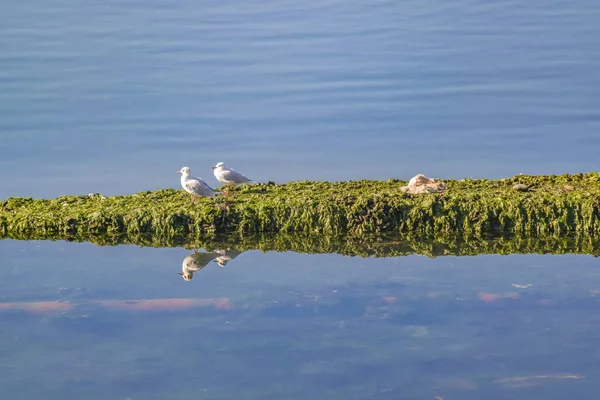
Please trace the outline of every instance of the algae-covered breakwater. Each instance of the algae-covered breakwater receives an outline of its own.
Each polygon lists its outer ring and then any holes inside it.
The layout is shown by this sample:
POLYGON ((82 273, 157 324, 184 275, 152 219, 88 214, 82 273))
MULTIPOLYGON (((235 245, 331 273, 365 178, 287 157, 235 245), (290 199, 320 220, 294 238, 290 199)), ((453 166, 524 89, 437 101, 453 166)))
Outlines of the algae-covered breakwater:
POLYGON ((385 232, 431 234, 450 233, 483 234, 513 234, 600 233, 600 173, 553 176, 518 176, 501 180, 445 180, 449 189, 442 193, 416 194, 402 193, 400 189, 407 182, 395 179, 384 181, 310 182, 304 181, 278 185, 274 184, 245 185, 235 190, 229 198, 203 199, 192 205, 191 196, 181 190, 168 189, 122 196, 63 196, 53 199, 10 198, 0 202, 0 234, 70 235, 105 234, 150 235, 165 239, 176 237, 205 238, 221 234, 252 234, 264 232, 294 232, 331 236, 344 234, 356 236, 385 232), (528 191, 513 190, 515 184, 528 185, 528 191))

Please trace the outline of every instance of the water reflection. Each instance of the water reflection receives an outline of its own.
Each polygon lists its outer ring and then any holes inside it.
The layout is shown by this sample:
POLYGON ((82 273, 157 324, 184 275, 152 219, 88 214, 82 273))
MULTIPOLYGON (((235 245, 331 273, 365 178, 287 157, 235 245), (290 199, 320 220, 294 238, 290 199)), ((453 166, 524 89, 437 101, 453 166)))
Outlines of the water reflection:
POLYGON ((8 362, 0 366, 0 387, 9 399, 69 399, 76 390, 79 397, 92 400, 106 398, 191 398, 201 392, 203 398, 295 399, 314 398, 327 400, 356 399, 476 399, 541 398, 553 400, 568 398, 590 398, 597 392, 599 371, 597 360, 600 294, 600 272, 593 256, 386 257, 366 259, 355 257, 250 251, 242 257, 232 246, 206 250, 156 249, 128 246, 106 247, 60 242, 29 243, 0 241, 1 266, 0 271, 0 352, 8 362), (193 284, 182 283, 175 275, 183 258, 189 276, 202 269, 202 276, 193 284), (132 282, 122 279, 123 275, 145 277, 132 282), (85 275, 81 273, 81 260, 88 261, 85 275), (25 379, 35 381, 37 385, 26 385, 25 379), (218 268, 220 262, 233 268, 218 268))
POLYGON ((217 262, 219 266, 224 267, 230 261, 234 259, 244 252, 241 251, 233 250, 216 250, 214 251, 221 255, 215 259, 215 262, 217 262))
POLYGON ((243 252, 229 249, 227 250, 215 250, 211 252, 200 252, 196 250, 191 254, 184 258, 182 265, 182 270, 179 274, 184 280, 189 281, 193 279, 194 273, 199 271, 206 267, 211 261, 217 263, 220 267, 224 267, 230 261, 239 256, 243 252))
POLYGON ((44 232, 40 231, 20 233, 4 232, 0 230, 0 239, 31 240, 64 240, 70 242, 90 242, 100 246, 112 246, 126 244, 155 247, 184 247, 194 249, 202 248, 218 253, 219 265, 224 265, 239 254, 234 252, 233 248, 242 251, 254 250, 319 254, 337 254, 364 257, 394 257, 418 254, 430 257, 449 256, 469 256, 487 254, 588 254, 596 256, 600 255, 600 236, 583 233, 565 234, 558 235, 538 233, 534 235, 525 233, 513 235, 500 234, 480 236, 473 234, 438 234, 434 235, 407 233, 385 234, 368 234, 357 236, 332 236, 284 232, 242 236, 232 235, 199 238, 192 236, 167 237, 148 235, 112 235, 104 233, 88 233, 76 234, 44 232))

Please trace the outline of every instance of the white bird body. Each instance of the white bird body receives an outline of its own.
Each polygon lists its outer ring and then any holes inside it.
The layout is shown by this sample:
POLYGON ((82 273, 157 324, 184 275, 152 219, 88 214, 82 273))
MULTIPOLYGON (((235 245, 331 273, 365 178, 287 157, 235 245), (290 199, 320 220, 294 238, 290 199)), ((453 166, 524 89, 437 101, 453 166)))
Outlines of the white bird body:
POLYGON ((194 202, 198 196, 213 198, 216 196, 217 192, 208 185, 205 181, 200 178, 191 176, 190 169, 189 167, 184 167, 176 173, 181 174, 180 182, 183 189, 194 196, 194 202))
POLYGON ((213 172, 217 180, 228 188, 227 193, 228 195, 230 187, 234 187, 238 185, 251 182, 252 180, 231 168, 226 167, 223 162, 219 162, 219 163, 212 167, 214 171, 213 172))
POLYGON ((245 176, 231 168, 226 167, 223 162, 219 162, 218 164, 213 167, 215 176, 218 181, 227 186, 234 186, 245 183, 251 182, 251 180, 245 176))

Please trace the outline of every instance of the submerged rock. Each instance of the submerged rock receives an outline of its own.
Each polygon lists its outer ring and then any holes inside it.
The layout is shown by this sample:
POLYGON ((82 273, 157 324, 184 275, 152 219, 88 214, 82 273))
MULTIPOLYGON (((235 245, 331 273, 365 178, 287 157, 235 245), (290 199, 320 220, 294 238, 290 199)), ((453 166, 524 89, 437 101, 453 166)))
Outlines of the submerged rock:
POLYGON ((432 193, 436 193, 441 192, 447 189, 447 185, 443 182, 440 181, 433 178, 429 178, 422 174, 418 174, 409 181, 408 185, 400 188, 401 191, 405 193, 415 194, 432 193))
POLYGON ((520 191, 524 192, 529 191, 530 187, 528 185, 522 184, 517 184, 512 187, 514 189, 512 190, 520 191))

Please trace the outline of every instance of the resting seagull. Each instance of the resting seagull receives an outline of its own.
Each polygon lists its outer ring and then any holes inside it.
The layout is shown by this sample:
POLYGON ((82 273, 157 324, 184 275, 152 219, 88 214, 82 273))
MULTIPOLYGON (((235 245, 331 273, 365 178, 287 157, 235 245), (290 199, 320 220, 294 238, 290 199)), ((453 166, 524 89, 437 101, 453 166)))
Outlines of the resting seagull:
POLYGON ((193 203, 198 196, 213 198, 216 196, 217 192, 210 187, 207 183, 200 178, 190 176, 190 167, 184 167, 176 173, 181 174, 181 185, 185 191, 193 195, 193 203))
POLYGON ((227 194, 229 194, 229 189, 231 186, 235 186, 246 183, 251 182, 251 179, 250 179, 231 168, 226 167, 223 162, 219 162, 214 166, 212 168, 216 179, 227 187, 227 194))

